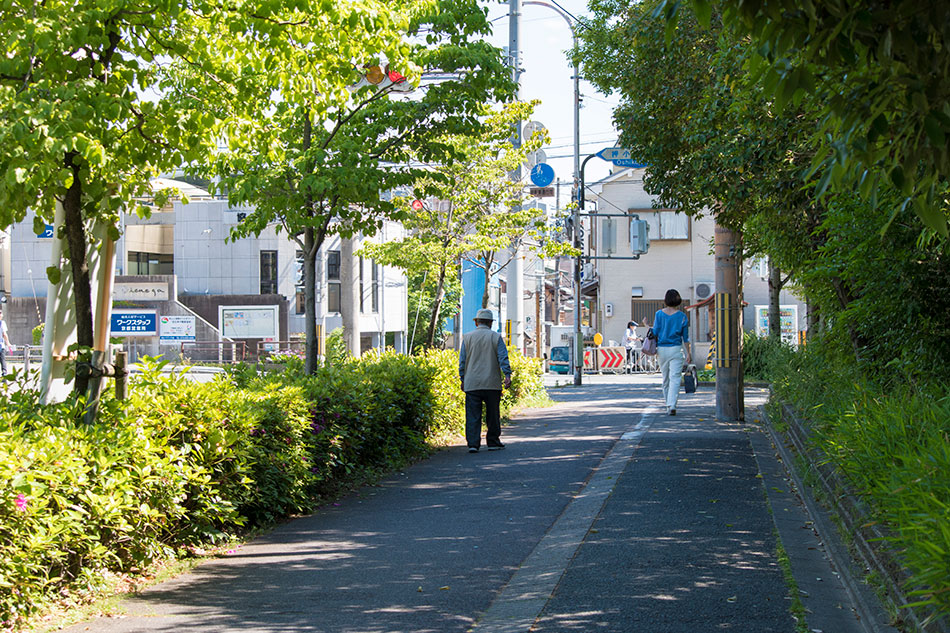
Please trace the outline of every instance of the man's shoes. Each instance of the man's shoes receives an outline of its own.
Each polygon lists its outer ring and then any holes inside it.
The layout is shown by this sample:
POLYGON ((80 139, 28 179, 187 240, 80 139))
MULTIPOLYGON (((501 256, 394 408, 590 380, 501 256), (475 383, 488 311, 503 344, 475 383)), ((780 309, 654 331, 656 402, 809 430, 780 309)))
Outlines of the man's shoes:
POLYGON ((676 409, 674 408, 670 408, 669 413, 670 416, 675 416, 676 414, 676 409))
POLYGON ((469 453, 477 453, 479 452, 479 448, 477 447, 469 447, 468 450, 469 453))
POLYGON ((500 443, 488 445, 488 450, 491 451, 501 450, 505 448, 505 444, 498 442, 500 443))

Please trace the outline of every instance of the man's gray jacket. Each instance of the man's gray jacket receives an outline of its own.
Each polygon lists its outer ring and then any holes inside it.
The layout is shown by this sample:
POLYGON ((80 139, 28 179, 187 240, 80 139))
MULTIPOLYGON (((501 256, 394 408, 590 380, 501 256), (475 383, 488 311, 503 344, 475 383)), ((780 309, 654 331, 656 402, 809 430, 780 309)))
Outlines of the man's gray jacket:
POLYGON ((459 365, 459 373, 463 383, 463 391, 486 390, 502 390, 502 373, 509 377, 511 373, 507 350, 502 336, 485 325, 479 325, 476 329, 465 334, 461 345, 459 365))

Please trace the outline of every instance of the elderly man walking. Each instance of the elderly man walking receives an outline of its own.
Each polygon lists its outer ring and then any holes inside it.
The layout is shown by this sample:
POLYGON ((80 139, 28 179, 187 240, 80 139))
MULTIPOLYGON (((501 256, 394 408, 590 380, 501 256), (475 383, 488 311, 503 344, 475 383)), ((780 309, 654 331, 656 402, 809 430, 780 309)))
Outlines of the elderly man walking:
POLYGON ((500 440, 501 429, 500 420, 500 404, 502 385, 502 374, 504 374, 504 385, 507 389, 511 384, 511 372, 506 345, 501 335, 490 328, 494 320, 491 310, 481 309, 475 315, 476 329, 464 335, 460 351, 459 368, 462 389, 466 395, 466 439, 469 453, 478 453, 480 445, 482 414, 482 405, 485 404, 486 440, 488 451, 504 449, 504 445, 500 440))

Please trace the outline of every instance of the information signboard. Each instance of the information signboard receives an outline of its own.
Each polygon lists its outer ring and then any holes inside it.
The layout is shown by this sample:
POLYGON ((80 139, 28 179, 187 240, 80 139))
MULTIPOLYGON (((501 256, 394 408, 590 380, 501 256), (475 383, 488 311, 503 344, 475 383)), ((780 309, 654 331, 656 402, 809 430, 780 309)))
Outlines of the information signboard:
POLYGON ((196 341, 196 320, 194 316, 162 316, 159 320, 159 329, 160 343, 175 343, 185 341, 196 341))
POLYGON ((130 337, 136 336, 149 337, 157 335, 157 315, 155 310, 118 309, 113 308, 111 319, 111 335, 130 337))
POLYGON ((221 326, 222 335, 227 338, 242 339, 252 338, 270 340, 276 340, 279 334, 278 320, 279 310, 278 306, 219 306, 219 322, 221 326))

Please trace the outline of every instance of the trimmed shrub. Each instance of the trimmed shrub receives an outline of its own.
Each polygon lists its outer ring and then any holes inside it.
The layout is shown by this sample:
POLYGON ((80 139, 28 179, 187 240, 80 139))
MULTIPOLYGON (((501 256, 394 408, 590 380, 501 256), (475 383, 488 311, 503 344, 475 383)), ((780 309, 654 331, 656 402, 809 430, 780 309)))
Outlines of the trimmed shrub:
MULTIPOLYGON (((310 377, 301 373, 299 363, 289 363, 284 371, 261 375, 251 366, 239 366, 204 384, 167 370, 166 363, 145 359, 134 377, 129 399, 120 403, 104 393, 97 424, 78 424, 83 408, 78 400, 41 407, 37 392, 27 386, 0 396, 0 623, 14 629, 66 591, 76 595, 94 592, 108 574, 136 572, 189 546, 224 540, 250 527, 265 526, 287 516, 312 510, 326 495, 336 494, 343 486, 370 478, 426 454, 431 439, 460 434, 464 428, 464 397, 458 385, 458 355, 451 350, 410 357, 389 353, 355 359, 342 356, 310 377)), ((513 353, 515 394, 536 395, 541 388, 539 364, 513 353)))

